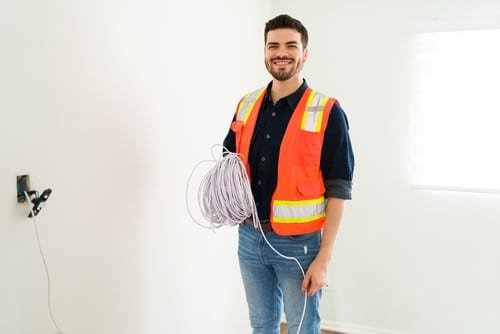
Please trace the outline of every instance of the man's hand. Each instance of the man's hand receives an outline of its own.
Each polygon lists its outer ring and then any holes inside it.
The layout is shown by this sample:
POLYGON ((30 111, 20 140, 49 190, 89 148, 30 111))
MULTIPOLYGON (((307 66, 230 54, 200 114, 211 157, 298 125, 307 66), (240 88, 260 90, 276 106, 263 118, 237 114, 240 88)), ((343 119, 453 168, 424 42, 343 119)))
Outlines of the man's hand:
POLYGON ((311 296, 328 283, 328 264, 330 261, 336 236, 338 232, 344 209, 344 200, 336 198, 329 198, 327 202, 325 224, 320 249, 316 257, 309 267, 305 275, 301 288, 303 293, 311 296))
POLYGON ((327 267, 328 261, 322 260, 321 258, 317 257, 310 265, 305 275, 305 277, 302 283, 302 292, 308 296, 312 296, 320 289, 326 285, 328 280, 328 272, 327 267))

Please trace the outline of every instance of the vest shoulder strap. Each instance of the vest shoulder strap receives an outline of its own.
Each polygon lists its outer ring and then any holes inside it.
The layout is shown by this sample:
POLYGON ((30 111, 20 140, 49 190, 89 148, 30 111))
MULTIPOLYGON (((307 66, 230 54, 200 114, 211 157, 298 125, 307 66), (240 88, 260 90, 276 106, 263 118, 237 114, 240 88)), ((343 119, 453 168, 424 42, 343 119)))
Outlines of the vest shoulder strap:
POLYGON ((257 101, 262 95, 266 90, 266 88, 262 88, 251 92, 245 95, 239 104, 238 107, 236 120, 241 122, 245 125, 252 111, 254 106, 257 101))
POLYGON ((303 116, 301 122, 300 129, 305 131, 312 132, 320 132, 322 128, 323 116, 325 111, 328 112, 335 100, 328 96, 314 90, 312 90, 308 98, 303 116))

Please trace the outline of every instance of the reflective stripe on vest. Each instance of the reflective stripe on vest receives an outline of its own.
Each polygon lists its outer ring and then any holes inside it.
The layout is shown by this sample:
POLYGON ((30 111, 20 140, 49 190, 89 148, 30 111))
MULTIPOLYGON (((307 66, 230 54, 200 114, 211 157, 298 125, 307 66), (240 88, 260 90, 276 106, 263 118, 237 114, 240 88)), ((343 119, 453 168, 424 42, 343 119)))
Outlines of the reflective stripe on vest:
POLYGON ((263 88, 265 89, 260 89, 247 94, 243 99, 238 107, 237 116, 236 120, 239 121, 243 122, 243 125, 245 125, 253 109, 255 103, 258 99, 265 91, 267 89, 263 88))
POLYGON ((300 129, 311 132, 320 132, 322 123, 323 115, 323 111, 327 102, 328 102, 329 97, 323 94, 317 92, 313 90, 309 96, 305 110, 302 119, 300 129))
POLYGON ((325 206, 326 202, 323 196, 317 199, 293 201, 285 200, 275 200, 273 203, 273 210, 274 214, 273 221, 277 223, 300 223, 313 221, 325 217, 325 206))

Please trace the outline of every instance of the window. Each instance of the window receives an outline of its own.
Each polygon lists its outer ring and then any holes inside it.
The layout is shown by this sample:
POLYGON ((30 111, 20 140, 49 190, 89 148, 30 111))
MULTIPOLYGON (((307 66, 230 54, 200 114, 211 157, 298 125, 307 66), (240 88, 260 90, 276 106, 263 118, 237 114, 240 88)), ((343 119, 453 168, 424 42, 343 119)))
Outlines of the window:
POLYGON ((443 32, 426 32, 417 34, 416 43, 416 59, 414 108, 412 118, 413 134, 411 184, 418 187, 438 188, 491 192, 500 192, 500 29, 443 32))

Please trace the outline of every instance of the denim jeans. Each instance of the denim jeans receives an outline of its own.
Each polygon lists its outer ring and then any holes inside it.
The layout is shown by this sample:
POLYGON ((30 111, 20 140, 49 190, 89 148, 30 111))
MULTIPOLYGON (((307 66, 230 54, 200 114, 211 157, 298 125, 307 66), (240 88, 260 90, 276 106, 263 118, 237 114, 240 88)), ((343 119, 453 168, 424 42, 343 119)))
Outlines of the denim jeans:
MULTIPOLYGON (((297 263, 293 260, 285 259, 274 252, 267 244, 260 231, 245 222, 239 225, 239 238, 238 253, 240 268, 248 305, 251 326, 254 334, 280 334, 281 311, 283 306, 290 334, 297 334, 304 307, 305 296, 301 290, 303 275, 297 263)), ((281 236, 271 232, 264 232, 267 239, 274 248, 284 255, 297 258, 305 272, 318 253, 321 240, 321 232, 315 232, 298 236, 281 236)), ((319 304, 321 296, 321 289, 311 297, 307 297, 306 310, 300 332, 302 334, 320 334, 320 327, 319 304)))

